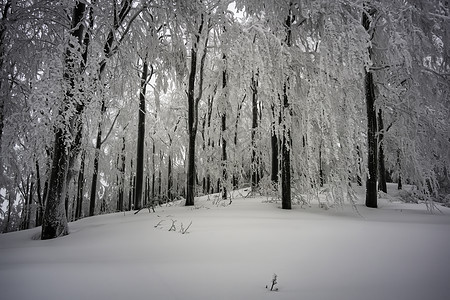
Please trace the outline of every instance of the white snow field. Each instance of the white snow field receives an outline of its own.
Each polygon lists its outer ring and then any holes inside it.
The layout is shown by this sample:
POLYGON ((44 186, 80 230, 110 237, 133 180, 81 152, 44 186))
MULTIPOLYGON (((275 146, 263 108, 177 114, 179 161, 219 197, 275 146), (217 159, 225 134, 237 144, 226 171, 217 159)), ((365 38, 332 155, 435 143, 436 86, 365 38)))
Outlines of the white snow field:
POLYGON ((135 215, 131 212, 105 215, 87 218, 69 224, 70 235, 57 239, 44 241, 32 239, 39 235, 40 228, 0 235, 0 299, 41 300, 70 300, 93 299, 110 300, 139 299, 154 300, 163 299, 202 300, 237 299, 256 300, 268 299, 331 300, 450 300, 450 210, 441 206, 442 213, 430 214, 424 204, 408 204, 397 201, 391 196, 380 199, 378 209, 365 208, 361 190, 357 213, 350 205, 326 210, 314 203, 308 208, 296 206, 290 211, 281 210, 278 203, 264 203, 265 197, 235 198, 230 206, 215 205, 207 196, 196 199, 196 208, 180 206, 158 207, 155 214, 144 210, 135 215), (277 291, 269 291, 274 272, 278 275, 277 291), (184 229, 192 222, 186 234, 179 233, 181 222, 184 229), (168 230, 175 221, 176 231, 168 230))

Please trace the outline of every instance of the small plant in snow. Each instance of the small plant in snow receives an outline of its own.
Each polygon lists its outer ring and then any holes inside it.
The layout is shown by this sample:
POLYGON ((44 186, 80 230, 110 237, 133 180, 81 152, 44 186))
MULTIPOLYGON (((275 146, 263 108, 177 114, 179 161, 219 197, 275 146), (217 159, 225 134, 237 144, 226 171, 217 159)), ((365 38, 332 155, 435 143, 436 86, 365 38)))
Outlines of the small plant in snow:
MULTIPOLYGON (((277 284, 277 273, 276 275, 274 272, 273 277, 271 282, 270 291, 278 291, 278 288, 274 286, 277 284)), ((269 287, 270 286, 266 285, 266 289, 269 289, 269 287)))

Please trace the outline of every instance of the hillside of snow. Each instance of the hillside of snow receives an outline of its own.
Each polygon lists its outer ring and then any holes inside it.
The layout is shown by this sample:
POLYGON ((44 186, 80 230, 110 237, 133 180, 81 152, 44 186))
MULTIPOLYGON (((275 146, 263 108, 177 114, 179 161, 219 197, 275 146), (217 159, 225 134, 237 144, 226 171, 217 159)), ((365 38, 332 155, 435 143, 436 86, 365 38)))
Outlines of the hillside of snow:
POLYGON ((69 224, 70 235, 57 239, 42 241, 37 239, 41 228, 0 235, 0 299, 61 300, 96 299, 101 300, 180 299, 184 300, 237 299, 368 300, 392 299, 399 300, 450 300, 450 208, 440 207, 442 213, 430 214, 424 204, 409 204, 401 202, 391 195, 379 200, 379 209, 365 208, 361 190, 356 210, 349 205, 325 210, 313 202, 310 207, 295 206, 291 211, 280 210, 280 203, 267 202, 265 197, 235 197, 230 206, 227 201, 218 202, 214 195, 197 198, 195 207, 185 207, 180 204, 157 207, 155 213, 144 210, 135 215, 132 211, 86 218, 69 224), (274 272, 277 276, 276 291, 269 291, 274 272), (180 233, 181 224, 186 234, 180 233), (173 224, 176 230, 169 231, 173 224))

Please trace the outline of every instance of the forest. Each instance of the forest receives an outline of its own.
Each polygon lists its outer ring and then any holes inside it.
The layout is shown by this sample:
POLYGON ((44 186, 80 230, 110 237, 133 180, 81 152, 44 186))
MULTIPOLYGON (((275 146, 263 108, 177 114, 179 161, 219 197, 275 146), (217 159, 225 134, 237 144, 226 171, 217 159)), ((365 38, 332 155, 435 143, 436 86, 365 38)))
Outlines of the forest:
POLYGON ((79 0, 1 0, 0 14, 0 232, 8 232, 42 226, 41 239, 51 239, 68 234, 68 222, 106 213, 137 210, 183 198, 186 206, 194 206, 196 197, 219 192, 223 200, 231 202, 231 190, 251 187, 252 193, 278 198, 283 209, 308 202, 322 192, 334 203, 354 203, 354 186, 365 186, 365 206, 376 208, 379 195, 387 192, 387 182, 395 183, 399 191, 405 183, 415 187, 408 197, 425 202, 430 212, 436 211, 436 202, 450 203, 450 4, 446 0, 79 0))

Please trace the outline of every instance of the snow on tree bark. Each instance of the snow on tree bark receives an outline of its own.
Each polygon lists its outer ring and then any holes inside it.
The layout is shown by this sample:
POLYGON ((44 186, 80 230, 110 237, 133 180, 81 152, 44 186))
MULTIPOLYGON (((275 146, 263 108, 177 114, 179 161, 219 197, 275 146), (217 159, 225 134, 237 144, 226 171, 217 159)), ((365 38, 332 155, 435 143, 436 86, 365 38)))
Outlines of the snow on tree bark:
MULTIPOLYGON (((75 70, 75 62, 68 45, 66 50, 64 79, 69 83, 69 90, 67 91, 63 101, 63 107, 59 110, 58 115, 62 117, 69 112, 71 105, 76 107, 71 123, 59 125, 55 130, 55 134, 53 150, 53 159, 51 169, 47 199, 43 220, 41 239, 50 239, 68 234, 67 218, 64 205, 66 180, 69 164, 70 155, 66 146, 66 140, 65 135, 67 131, 73 131, 77 129, 79 125, 74 121, 78 120, 83 108, 81 104, 77 104, 74 98, 73 90, 76 71, 75 70)), ((82 45, 83 38, 84 26, 82 22, 86 8, 86 4, 78 1, 73 11, 71 30, 71 35, 75 38, 79 45, 82 45)))

